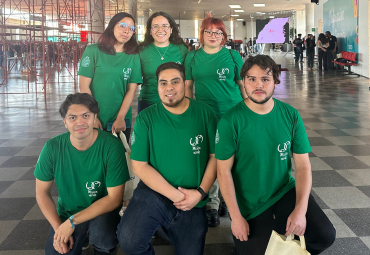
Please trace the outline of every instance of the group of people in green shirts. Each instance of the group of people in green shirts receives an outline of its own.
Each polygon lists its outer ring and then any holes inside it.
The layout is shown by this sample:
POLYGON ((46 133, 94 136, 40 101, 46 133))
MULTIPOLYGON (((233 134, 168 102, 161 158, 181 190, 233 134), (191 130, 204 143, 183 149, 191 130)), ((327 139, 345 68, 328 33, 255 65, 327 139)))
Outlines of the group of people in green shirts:
POLYGON ((133 17, 127 13, 118 13, 112 18, 97 44, 87 47, 80 61, 80 93, 69 95, 61 106, 59 111, 68 132, 51 139, 44 146, 35 169, 37 202, 51 226, 45 248, 45 254, 80 254, 88 242, 93 245, 95 254, 116 254, 118 245, 127 254, 155 254, 150 241, 158 229, 162 228, 172 242, 178 255, 203 255, 208 226, 218 226, 219 187, 229 211, 236 255, 264 255, 272 230, 287 235, 305 236, 307 249, 312 254, 319 254, 335 241, 335 229, 310 193, 312 180, 309 156, 310 146, 301 117, 296 109, 272 97, 275 87, 280 83, 278 66, 270 57, 262 55, 248 58, 244 64, 238 52, 221 47, 227 40, 226 28, 220 19, 208 17, 203 20, 200 30, 200 49, 189 52, 179 35, 174 19, 164 12, 156 12, 148 19, 144 42, 138 46, 135 36, 136 29, 133 17), (130 178, 122 142, 110 133, 124 132, 130 138, 132 119, 131 106, 138 84, 142 84, 138 104, 138 113, 131 137, 131 165, 140 181, 122 217, 118 213, 121 207, 125 184, 130 178), (54 205, 50 191, 54 180, 59 192, 58 205, 54 205), (291 177, 292 164, 290 157, 294 157, 296 178, 291 177))

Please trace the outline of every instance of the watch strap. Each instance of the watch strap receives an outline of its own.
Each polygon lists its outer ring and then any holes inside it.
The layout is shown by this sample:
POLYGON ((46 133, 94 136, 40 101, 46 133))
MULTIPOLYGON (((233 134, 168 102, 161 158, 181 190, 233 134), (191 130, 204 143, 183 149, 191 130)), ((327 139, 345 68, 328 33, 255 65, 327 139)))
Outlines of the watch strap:
POLYGON ((200 187, 197 188, 198 192, 200 192, 200 193, 202 197, 201 196, 201 201, 205 201, 208 197, 208 194, 204 192, 204 190, 200 187))

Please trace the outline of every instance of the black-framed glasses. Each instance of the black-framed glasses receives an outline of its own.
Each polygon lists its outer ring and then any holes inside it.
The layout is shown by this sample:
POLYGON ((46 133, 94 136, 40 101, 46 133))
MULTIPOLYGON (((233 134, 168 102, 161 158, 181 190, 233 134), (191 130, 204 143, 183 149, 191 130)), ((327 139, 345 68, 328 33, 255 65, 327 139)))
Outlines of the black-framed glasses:
POLYGON ((214 34, 215 38, 221 38, 223 34, 223 32, 218 32, 220 31, 214 32, 210 31, 206 30, 204 32, 207 37, 212 37, 214 34))
POLYGON ((125 23, 119 23, 119 28, 124 29, 124 30, 129 29, 130 32, 134 33, 136 31, 136 27, 135 26, 131 26, 125 23))
POLYGON ((161 27, 162 29, 162 30, 166 32, 167 31, 169 30, 170 26, 171 25, 165 24, 164 24, 160 26, 158 25, 154 25, 150 28, 155 32, 157 32, 161 27))

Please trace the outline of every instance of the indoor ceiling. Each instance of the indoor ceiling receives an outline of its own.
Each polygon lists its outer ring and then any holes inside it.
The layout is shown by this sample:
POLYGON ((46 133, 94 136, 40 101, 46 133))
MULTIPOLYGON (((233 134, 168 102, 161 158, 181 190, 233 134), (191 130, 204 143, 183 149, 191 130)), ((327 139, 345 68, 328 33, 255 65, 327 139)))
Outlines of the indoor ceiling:
POLYGON ((290 10, 295 10, 297 11, 304 10, 306 4, 315 4, 308 0, 137 0, 137 10, 139 11, 138 15, 142 15, 143 11, 151 10, 150 14, 159 11, 164 11, 166 12, 176 19, 188 20, 203 19, 207 12, 211 12, 212 16, 228 20, 230 19, 230 15, 240 15, 232 18, 235 19, 239 19, 250 20, 251 13, 256 18, 268 18, 273 12, 276 17, 287 16, 287 13, 275 13, 290 10), (228 5, 240 5, 241 9, 231 9, 228 5), (253 4, 265 4, 265 7, 254 7, 253 4), (256 14, 256 12, 266 13, 264 15, 256 14), (235 10, 243 10, 245 11, 236 13, 235 10))

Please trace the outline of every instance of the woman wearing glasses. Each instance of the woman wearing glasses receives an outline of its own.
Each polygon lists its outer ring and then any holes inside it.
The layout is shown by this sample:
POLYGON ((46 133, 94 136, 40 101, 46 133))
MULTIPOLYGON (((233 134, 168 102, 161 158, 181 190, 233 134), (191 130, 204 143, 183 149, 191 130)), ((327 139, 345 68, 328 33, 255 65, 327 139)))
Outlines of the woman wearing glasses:
POLYGON ((132 114, 131 106, 135 92, 138 83, 142 83, 142 79, 140 59, 138 53, 138 46, 135 34, 135 22, 132 16, 124 12, 116 14, 110 21, 106 29, 99 39, 98 44, 89 45, 85 50, 81 59, 79 72, 80 80, 79 85, 81 93, 89 93, 98 101, 100 110, 97 120, 94 126, 98 128, 113 132, 117 132, 124 131, 127 139, 130 137, 132 114))
MULTIPOLYGON (((186 58, 185 65, 186 78, 188 86, 186 93, 186 97, 193 98, 193 84, 195 89, 195 95, 196 99, 204 102, 210 106, 215 112, 218 120, 232 107, 242 100, 247 97, 243 85, 240 75, 240 71, 243 65, 243 61, 239 53, 234 50, 230 50, 222 46, 227 40, 227 35, 224 23, 219 19, 209 16, 203 20, 200 30, 200 43, 203 47, 189 53, 186 58)), ((220 206, 219 191, 217 180, 209 192, 209 201, 207 205, 208 226, 214 227, 220 224, 218 214, 218 210, 220 206)), ((220 215, 225 216, 227 212, 226 204, 222 203, 220 210, 220 215)))
POLYGON ((183 65, 185 58, 188 52, 188 50, 179 34, 177 25, 173 18, 166 13, 162 12, 156 12, 148 19, 146 29, 144 41, 141 45, 139 54, 141 61, 143 77, 143 82, 139 97, 138 106, 138 113, 144 109, 157 102, 160 101, 157 89, 158 85, 156 75, 156 70, 160 64, 168 62, 175 62, 183 65))

